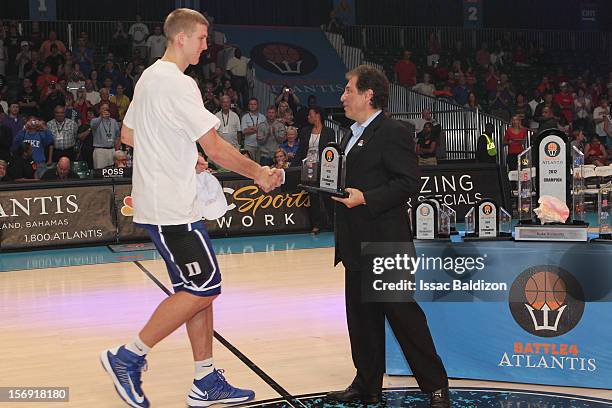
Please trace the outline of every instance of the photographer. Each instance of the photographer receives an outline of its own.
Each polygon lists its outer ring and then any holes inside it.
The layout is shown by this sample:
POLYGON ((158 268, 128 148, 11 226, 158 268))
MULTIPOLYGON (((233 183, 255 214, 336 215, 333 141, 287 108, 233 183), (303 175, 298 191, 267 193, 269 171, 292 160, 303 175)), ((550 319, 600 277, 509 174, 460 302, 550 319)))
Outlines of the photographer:
POLYGON ((54 111, 56 106, 60 105, 65 107, 65 97, 61 90, 56 81, 51 81, 47 89, 46 93, 43 91, 41 98, 40 111, 42 119, 46 121, 51 121, 54 117, 54 111))
POLYGON ((43 173, 47 165, 51 165, 53 154, 53 146, 54 140, 53 135, 46 127, 45 123, 39 119, 32 116, 26 122, 24 129, 17 134, 13 141, 11 151, 14 152, 26 141, 31 147, 31 158, 36 164, 37 172, 43 173))
POLYGON ((275 105, 278 106, 282 100, 288 103, 290 108, 292 112, 297 112, 299 107, 301 106, 300 100, 294 92, 289 86, 285 84, 282 89, 280 94, 277 95, 275 99, 275 105))

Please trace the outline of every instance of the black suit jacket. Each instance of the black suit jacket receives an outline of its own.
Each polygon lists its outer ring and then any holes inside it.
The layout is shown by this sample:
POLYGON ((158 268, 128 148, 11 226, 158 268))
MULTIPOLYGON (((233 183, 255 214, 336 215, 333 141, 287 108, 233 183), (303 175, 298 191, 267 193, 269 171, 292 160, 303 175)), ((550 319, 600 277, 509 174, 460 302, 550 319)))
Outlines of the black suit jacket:
MULTIPOLYGON (((347 270, 360 270, 361 242, 408 242, 413 240, 408 214, 408 201, 412 192, 416 191, 419 175, 414 147, 413 136, 404 125, 394 119, 386 118, 382 112, 367 127, 347 155, 346 186, 359 189, 364 193, 366 204, 349 209, 344 204, 336 203, 335 236, 336 240, 335 253, 335 264, 342 262, 347 270)), ((341 147, 345 149, 350 139, 351 133, 342 140, 341 147)))
MULTIPOLYGON (((310 137, 313 126, 311 125, 301 128, 299 132, 298 131, 299 147, 296 156, 291 162, 291 166, 302 166, 302 160, 306 158, 308 151, 310 137)), ((331 142, 335 142, 335 133, 331 128, 323 126, 319 140, 318 153, 319 161, 324 148, 331 142)))

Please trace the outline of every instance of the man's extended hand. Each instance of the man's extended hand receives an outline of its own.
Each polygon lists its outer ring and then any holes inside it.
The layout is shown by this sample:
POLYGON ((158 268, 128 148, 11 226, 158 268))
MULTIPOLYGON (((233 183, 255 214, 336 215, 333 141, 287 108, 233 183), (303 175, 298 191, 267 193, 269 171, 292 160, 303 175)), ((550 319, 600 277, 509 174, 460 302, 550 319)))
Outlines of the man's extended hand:
POLYGON ((263 166, 261 169, 260 174, 254 181, 264 192, 268 192, 280 186, 284 181, 284 170, 275 168, 271 169, 267 166, 263 166))
POLYGON ((349 194, 349 196, 345 198, 342 198, 334 196, 330 197, 334 200, 346 205, 346 207, 351 208, 361 205, 366 205, 364 194, 360 190, 353 188, 346 188, 346 190, 349 194))
POLYGON ((196 170, 196 174, 199 174, 208 169, 208 164, 206 160, 201 156, 198 156, 198 158, 195 169, 196 170))

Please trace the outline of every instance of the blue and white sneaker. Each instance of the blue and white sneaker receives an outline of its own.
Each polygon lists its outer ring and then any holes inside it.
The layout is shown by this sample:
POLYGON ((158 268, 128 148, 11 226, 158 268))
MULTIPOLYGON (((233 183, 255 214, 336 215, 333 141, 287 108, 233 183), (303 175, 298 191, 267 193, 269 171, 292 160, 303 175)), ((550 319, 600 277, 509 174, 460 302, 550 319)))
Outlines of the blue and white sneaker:
POLYGON ((199 380, 194 380, 189 394, 187 397, 187 405, 190 407, 205 407, 219 403, 234 403, 245 402, 251 400, 255 397, 255 393, 251 390, 247 390, 236 388, 229 384, 222 374, 224 370, 216 370, 199 380))
POLYGON ((103 366, 113 381, 116 390, 119 395, 128 405, 138 408, 147 408, 151 405, 145 396, 141 387, 141 372, 147 369, 145 357, 142 357, 128 350, 123 346, 106 350, 101 353, 100 359, 103 366))

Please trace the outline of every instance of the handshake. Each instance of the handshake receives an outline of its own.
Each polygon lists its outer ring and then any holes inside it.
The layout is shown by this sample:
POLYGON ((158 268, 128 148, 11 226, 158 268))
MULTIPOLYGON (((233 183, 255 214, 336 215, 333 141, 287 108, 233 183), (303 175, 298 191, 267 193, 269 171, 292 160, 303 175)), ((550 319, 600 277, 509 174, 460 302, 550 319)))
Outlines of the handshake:
POLYGON ((266 193, 276 188, 280 187, 285 181, 285 173, 283 169, 271 168, 267 166, 263 166, 260 170, 260 174, 253 181, 266 193))

